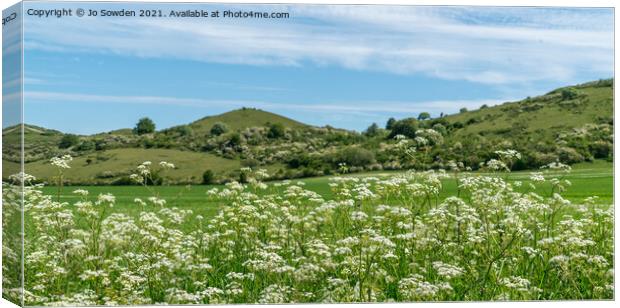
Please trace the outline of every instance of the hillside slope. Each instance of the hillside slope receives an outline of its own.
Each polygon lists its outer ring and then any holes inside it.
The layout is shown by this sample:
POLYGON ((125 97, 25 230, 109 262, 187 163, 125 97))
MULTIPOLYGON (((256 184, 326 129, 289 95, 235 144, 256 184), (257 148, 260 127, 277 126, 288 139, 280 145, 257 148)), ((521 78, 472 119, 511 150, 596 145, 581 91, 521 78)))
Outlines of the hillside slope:
MULTIPOLYGON (((603 80, 557 89, 540 96, 427 120, 408 118, 397 120, 390 129, 381 129, 374 125, 374 131, 361 133, 328 127, 314 127, 273 113, 251 108, 245 108, 203 118, 191 123, 140 135, 134 134, 131 129, 123 129, 86 136, 69 136, 60 132, 30 125, 25 126, 26 171, 44 180, 49 180, 55 173, 48 160, 52 157, 67 154, 75 157, 72 168, 66 178, 73 183, 100 184, 121 182, 142 160, 169 161, 176 164, 177 168, 169 172, 172 181, 179 183, 200 183, 204 171, 211 170, 219 182, 238 178, 241 166, 269 169, 275 178, 305 177, 337 173, 342 163, 346 164, 349 172, 369 170, 445 168, 445 163, 451 160, 461 162, 475 170, 488 160, 497 157, 496 150, 515 149, 524 155, 513 166, 517 169, 534 169, 554 161, 571 164, 602 159, 611 161, 613 157, 613 80, 603 80), (404 135, 410 138, 413 146, 417 147, 416 157, 407 157, 397 145, 395 135, 404 135), (223 133, 210 133, 215 123, 224 123, 229 129, 223 133), (416 137, 424 137, 435 138, 429 146, 417 144, 416 137), (58 147, 62 137, 72 137, 75 141, 69 146, 58 147), (270 124, 282 124, 276 133, 271 131, 270 124)), ((15 126, 3 129, 4 144, 3 148, 4 178, 8 176, 8 170, 16 170, 19 159, 19 131, 15 126)))
POLYGON ((214 124, 219 122, 227 125, 232 131, 241 130, 251 127, 255 127, 266 126, 267 123, 275 124, 277 123, 281 124, 285 127, 292 128, 300 128, 308 126, 306 125, 286 117, 258 109, 248 108, 243 108, 218 115, 205 117, 189 124, 189 125, 195 132, 202 133, 208 132, 214 124))
POLYGON ((562 88, 555 90, 543 95, 518 101, 448 116, 444 118, 452 124, 459 123, 464 127, 455 131, 454 137, 461 137, 472 134, 491 135, 502 135, 512 131, 521 131, 552 136, 563 130, 580 127, 587 123, 611 123, 613 119, 613 83, 607 79, 602 81, 562 88))

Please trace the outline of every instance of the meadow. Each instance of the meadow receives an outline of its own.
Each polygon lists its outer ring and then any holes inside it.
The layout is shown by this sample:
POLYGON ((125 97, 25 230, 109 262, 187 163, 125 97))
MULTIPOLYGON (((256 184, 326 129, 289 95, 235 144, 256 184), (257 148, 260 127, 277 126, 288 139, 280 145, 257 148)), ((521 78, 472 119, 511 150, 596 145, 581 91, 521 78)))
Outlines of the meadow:
MULTIPOLYGON (((268 170, 241 168, 247 183, 230 182, 224 185, 190 186, 151 186, 153 173, 161 176, 177 167, 171 162, 143 162, 130 177, 136 186, 44 186, 25 174, 10 177, 13 183, 26 183, 23 191, 26 228, 24 250, 25 305, 83 306, 98 305, 181 304, 383 302, 515 300, 613 299, 614 268, 613 259, 613 165, 605 160, 569 166, 555 161, 538 170, 510 172, 512 164, 522 156, 514 150, 497 150, 497 159, 490 159, 475 173, 456 162, 447 162, 447 170, 377 172, 349 174, 345 165, 337 176, 268 182, 268 170)), ((19 262, 19 252, 12 249, 11 229, 19 212, 20 187, 3 183, 5 283, 19 279, 19 272, 9 271, 11 263, 19 262)), ((58 184, 72 169, 72 156, 54 157, 49 163, 57 170, 58 184)), ((20 289, 4 288, 5 298, 21 298, 20 289)))
MULTIPOLYGON (((606 161, 598 160, 596 161, 574 165, 571 173, 564 177, 573 184, 562 194, 566 199, 578 203, 591 196, 596 195, 601 204, 613 204, 613 164, 606 161)), ((156 187, 158 197, 167 200, 168 205, 185 209, 189 209, 207 218, 213 217, 223 205, 221 202, 206 199, 206 192, 214 188, 221 188, 225 185, 173 185, 156 187)), ((114 212, 136 214, 141 210, 134 202, 135 197, 151 197, 152 191, 142 186, 135 185, 133 186, 67 186, 62 189, 60 196, 60 201, 72 203, 81 198, 71 192, 78 189, 88 190, 93 195, 105 194, 109 193, 117 197, 114 212)), ((303 181, 305 189, 315 192, 327 199, 333 199, 333 193, 329 185, 331 176, 322 176, 288 181, 294 183, 303 181)), ((500 176, 512 183, 519 181, 525 183, 517 190, 525 190, 528 184, 531 171, 519 171, 500 176)), ((440 201, 457 193, 457 185, 453 178, 442 179, 442 190, 439 196, 440 201)), ((371 177, 385 178, 404 173, 404 171, 383 171, 379 172, 367 172, 341 175, 345 177, 371 177)), ((49 195, 58 196, 58 186, 45 186, 42 191, 49 195)), ((536 192, 543 194, 551 189, 551 184, 547 183, 537 187, 536 192)), ((482 172, 476 172, 472 174, 493 176, 493 174, 482 172)), ((283 181, 265 182, 272 187, 274 183, 282 183, 283 181)))

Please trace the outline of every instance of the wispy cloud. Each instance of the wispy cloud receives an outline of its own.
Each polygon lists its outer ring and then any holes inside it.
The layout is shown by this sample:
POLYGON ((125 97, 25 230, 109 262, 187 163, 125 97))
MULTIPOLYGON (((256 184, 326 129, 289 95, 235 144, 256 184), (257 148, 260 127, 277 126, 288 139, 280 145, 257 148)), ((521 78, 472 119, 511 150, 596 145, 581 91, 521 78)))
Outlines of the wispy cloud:
POLYGON ((176 58, 208 62, 276 66, 333 65, 353 70, 377 71, 398 74, 422 74, 438 78, 492 84, 522 83, 549 80, 569 82, 584 72, 600 74, 604 78, 613 71, 613 12, 609 10, 512 8, 457 8, 374 6, 272 6, 243 7, 260 11, 289 11, 292 17, 288 20, 221 20, 191 21, 175 19, 142 20, 138 19, 91 19, 27 20, 26 49, 33 50, 109 53, 140 57, 176 58))
POLYGON ((415 114, 425 111, 435 114, 442 112, 456 112, 460 107, 477 108, 485 104, 490 106, 513 100, 513 99, 452 100, 438 101, 361 101, 355 102, 347 101, 324 103, 301 102, 283 103, 264 101, 230 100, 222 100, 195 98, 185 98, 158 96, 120 96, 59 92, 27 91, 23 98, 31 103, 52 102, 58 104, 78 102, 83 104, 94 103, 109 103, 160 105, 198 107, 207 109, 215 107, 235 108, 248 107, 275 110, 290 110, 326 113, 333 112, 354 114, 361 113, 404 114, 415 114))

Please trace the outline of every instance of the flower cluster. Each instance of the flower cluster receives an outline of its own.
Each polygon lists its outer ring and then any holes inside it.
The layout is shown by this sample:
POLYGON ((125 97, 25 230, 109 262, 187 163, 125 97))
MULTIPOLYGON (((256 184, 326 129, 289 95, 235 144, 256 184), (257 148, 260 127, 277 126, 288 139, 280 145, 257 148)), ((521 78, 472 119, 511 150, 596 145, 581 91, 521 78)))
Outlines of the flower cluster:
MULTIPOLYGON (((330 180, 331 194, 319 194, 300 182, 287 181, 269 184, 260 181, 268 176, 265 170, 246 169, 249 181, 245 184, 234 182, 208 190, 205 201, 219 204, 217 214, 201 216, 184 207, 173 207, 157 195, 134 198, 136 210, 122 211, 111 194, 91 196, 83 188, 73 191, 80 198, 72 204, 60 201, 42 192, 41 186, 28 186, 23 189, 25 215, 29 222, 24 247, 26 305, 106 305, 334 302, 359 302, 483 300, 519 300, 613 298, 613 207, 599 204, 594 197, 575 205, 563 198, 559 189, 546 196, 517 190, 511 182, 501 177, 470 174, 457 175, 443 171, 410 172, 378 177, 339 176, 330 180), (444 184, 456 178, 459 195, 445 196, 444 184)), ((6 205, 18 204, 19 188, 5 183, 3 198, 6 205)), ((18 252, 6 240, 4 250, 7 262, 18 262, 18 252)), ((534 173, 531 179, 537 185, 554 181, 555 177, 534 173)), ((135 175, 144 178, 151 174, 150 163, 142 163, 135 175)), ((11 221, 3 220, 3 227, 11 229, 11 221)), ((173 168, 173 164, 161 163, 162 168, 173 168)), ((452 169, 459 171, 459 163, 453 162, 452 169)), ((516 157, 512 152, 497 155, 516 157)), ((9 282, 20 278, 8 275, 9 282)), ((563 169, 555 164, 550 169, 563 169)))

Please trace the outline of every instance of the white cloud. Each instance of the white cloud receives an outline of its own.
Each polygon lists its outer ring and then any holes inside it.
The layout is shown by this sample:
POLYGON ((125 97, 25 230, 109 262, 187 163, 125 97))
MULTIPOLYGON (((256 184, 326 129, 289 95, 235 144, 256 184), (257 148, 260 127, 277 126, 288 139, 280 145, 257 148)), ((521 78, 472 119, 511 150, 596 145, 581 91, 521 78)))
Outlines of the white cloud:
POLYGON ((431 112, 433 114, 455 112, 462 107, 475 109, 484 104, 490 106, 513 100, 511 99, 450 100, 434 101, 370 101, 354 102, 346 101, 326 103, 312 103, 304 102, 282 103, 263 101, 222 100, 195 98, 185 98, 158 96, 120 96, 59 92, 31 91, 25 91, 24 100, 30 102, 51 102, 55 104, 60 104, 69 102, 86 104, 91 103, 110 103, 133 104, 166 105, 208 108, 217 107, 224 107, 230 109, 244 107, 248 107, 275 110, 283 110, 302 111, 323 113, 336 112, 342 114, 357 114, 362 113, 371 114, 416 114, 423 111, 431 112))
POLYGON ((517 8, 460 8, 373 6, 273 6, 243 8, 261 11, 289 11, 292 17, 288 20, 208 20, 204 21, 173 19, 85 19, 27 20, 26 48, 32 50, 108 53, 141 57, 177 58, 209 62, 258 65, 298 66, 309 65, 329 66, 333 65, 355 70, 387 72, 397 74, 421 74, 449 80, 465 80, 479 83, 496 84, 524 83, 545 80, 570 82, 585 72, 607 78, 613 71, 613 15, 601 10, 552 10, 517 8))

